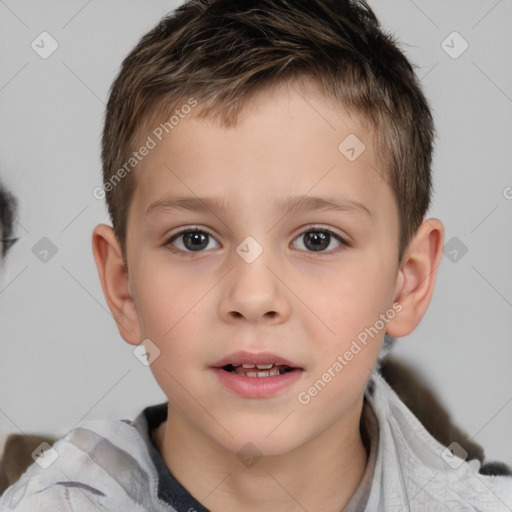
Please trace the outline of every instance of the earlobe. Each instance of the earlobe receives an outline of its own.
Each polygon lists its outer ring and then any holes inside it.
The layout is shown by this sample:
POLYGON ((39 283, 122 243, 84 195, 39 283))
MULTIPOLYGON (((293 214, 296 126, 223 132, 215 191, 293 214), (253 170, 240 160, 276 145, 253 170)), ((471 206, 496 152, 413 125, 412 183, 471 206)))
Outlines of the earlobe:
POLYGON ((444 226, 438 219, 427 219, 420 225, 415 236, 407 248, 397 278, 395 302, 401 303, 402 308, 399 314, 387 324, 386 332, 392 336, 399 337, 409 334, 414 330, 421 320, 429 305, 433 294, 438 267, 441 261, 444 235, 444 226))
POLYGON ((139 322, 132 291, 129 281, 127 268, 124 263, 121 249, 113 229, 105 224, 100 224, 94 229, 92 237, 92 248, 103 292, 109 308, 113 315, 120 333, 124 340, 133 345, 138 345, 141 341, 141 336, 139 322))

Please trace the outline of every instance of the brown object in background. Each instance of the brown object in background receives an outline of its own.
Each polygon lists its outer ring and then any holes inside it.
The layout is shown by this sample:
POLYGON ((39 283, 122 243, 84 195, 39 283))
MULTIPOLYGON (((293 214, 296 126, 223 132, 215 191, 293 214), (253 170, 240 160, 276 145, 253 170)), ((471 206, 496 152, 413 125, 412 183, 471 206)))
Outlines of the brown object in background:
MULTIPOLYGON (((467 460, 477 459, 482 463, 485 457, 483 448, 469 437, 467 433, 452 423, 451 417, 435 395, 422 380, 413 369, 391 357, 387 357, 382 363, 380 367, 381 374, 395 392, 435 439, 447 447, 453 442, 457 442, 468 454, 467 460)), ((512 470, 505 464, 501 462, 486 462, 479 470, 480 474, 495 475, 512 475, 512 470)))
POLYGON ((16 482, 25 471, 34 461, 31 455, 42 442, 46 442, 51 445, 55 442, 55 438, 37 435, 21 434, 10 434, 6 441, 2 460, 0 460, 0 495, 11 485, 16 482))

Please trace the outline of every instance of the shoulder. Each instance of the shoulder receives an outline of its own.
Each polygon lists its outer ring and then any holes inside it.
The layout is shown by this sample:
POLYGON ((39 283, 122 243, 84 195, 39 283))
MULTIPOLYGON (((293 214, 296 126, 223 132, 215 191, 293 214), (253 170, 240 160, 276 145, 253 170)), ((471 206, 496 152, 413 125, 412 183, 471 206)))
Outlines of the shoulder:
POLYGON ((444 446, 431 435, 378 373, 374 372, 368 385, 366 397, 374 412, 378 422, 378 442, 376 466, 368 506, 373 510, 388 510, 409 510, 413 512, 421 512, 434 509, 436 503, 458 511, 512 511, 512 476, 499 476, 480 473, 481 463, 478 459, 468 461, 462 452, 458 451, 456 446, 444 446))
POLYGON ((150 490, 155 489, 156 472, 148 452, 146 442, 140 430, 140 424, 127 420, 88 420, 81 423, 43 452, 14 485, 8 488, 0 498, 0 510, 12 510, 18 512, 38 510, 45 511, 62 510, 62 504, 77 510, 126 510, 141 511, 155 508, 150 503, 153 499, 150 494, 150 490))

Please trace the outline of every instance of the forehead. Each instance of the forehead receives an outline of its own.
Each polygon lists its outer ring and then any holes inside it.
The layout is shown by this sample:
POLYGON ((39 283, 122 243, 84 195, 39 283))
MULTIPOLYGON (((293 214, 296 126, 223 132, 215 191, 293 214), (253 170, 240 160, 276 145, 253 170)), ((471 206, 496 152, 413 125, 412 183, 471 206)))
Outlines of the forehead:
POLYGON ((187 108, 177 112, 173 119, 164 120, 148 132, 155 146, 136 169, 134 202, 146 211, 156 202, 178 196, 217 197, 219 203, 228 208, 236 203, 247 208, 261 207, 265 204, 282 204, 292 196, 338 196, 349 202, 358 203, 373 213, 382 205, 393 211, 394 205, 392 192, 387 182, 384 162, 375 145, 373 134, 357 115, 351 115, 312 86, 306 90, 286 82, 266 90, 249 99, 240 112, 235 124, 227 126, 218 119, 198 115, 201 105, 194 111, 187 108))

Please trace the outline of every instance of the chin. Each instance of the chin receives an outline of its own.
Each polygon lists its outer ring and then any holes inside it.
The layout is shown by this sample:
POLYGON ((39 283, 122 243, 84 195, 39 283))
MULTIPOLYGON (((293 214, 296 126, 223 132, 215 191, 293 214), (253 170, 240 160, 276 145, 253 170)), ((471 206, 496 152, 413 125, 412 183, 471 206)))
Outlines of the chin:
POLYGON ((239 429, 240 434, 236 435, 236 429, 231 430, 228 426, 228 431, 234 434, 234 438, 223 439, 221 443, 225 449, 240 457, 251 456, 257 457, 264 456, 277 456, 284 455, 289 452, 298 447, 305 441, 297 436, 293 433, 283 428, 279 435, 276 430, 272 432, 278 422, 276 422, 271 426, 266 425, 261 428, 254 428, 254 424, 249 430, 247 427, 239 429))

